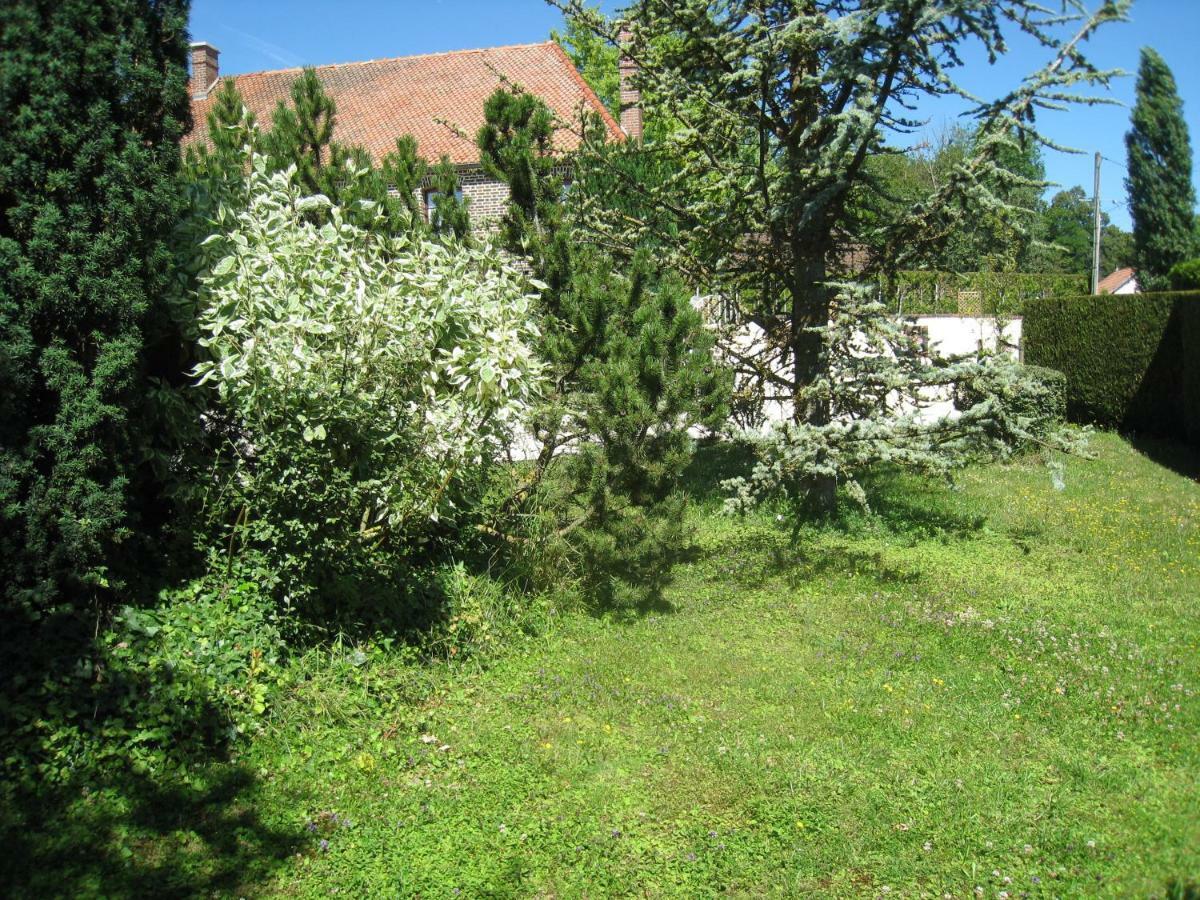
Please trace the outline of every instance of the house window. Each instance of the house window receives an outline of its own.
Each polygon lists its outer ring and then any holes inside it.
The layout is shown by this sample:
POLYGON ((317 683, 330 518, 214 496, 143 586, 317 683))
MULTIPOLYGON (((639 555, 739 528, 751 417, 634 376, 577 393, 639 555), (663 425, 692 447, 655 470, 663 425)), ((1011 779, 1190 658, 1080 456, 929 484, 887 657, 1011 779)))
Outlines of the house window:
MULTIPOLYGON (((424 191, 424 200, 423 205, 425 220, 430 223, 436 224, 436 209, 439 199, 444 196, 444 192, 433 189, 428 189, 424 191)), ((463 192, 461 186, 455 189, 454 194, 456 201, 461 202, 463 198, 463 192)))

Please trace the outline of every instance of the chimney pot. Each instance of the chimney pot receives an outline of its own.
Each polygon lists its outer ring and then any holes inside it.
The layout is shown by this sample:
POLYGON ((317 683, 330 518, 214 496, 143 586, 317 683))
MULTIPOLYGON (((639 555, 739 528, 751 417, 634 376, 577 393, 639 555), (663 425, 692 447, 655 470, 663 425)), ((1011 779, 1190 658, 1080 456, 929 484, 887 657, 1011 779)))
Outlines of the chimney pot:
POLYGON ((628 138, 640 144, 643 136, 643 119, 640 92, 634 83, 638 70, 638 63, 628 54, 633 41, 633 36, 628 26, 623 25, 618 36, 621 54, 619 64, 620 108, 620 125, 628 138))
POLYGON ((218 63, 220 51, 212 44, 205 42, 194 42, 190 45, 191 53, 191 76, 189 84, 189 91, 192 99, 205 99, 218 79, 219 75, 219 67, 218 63))

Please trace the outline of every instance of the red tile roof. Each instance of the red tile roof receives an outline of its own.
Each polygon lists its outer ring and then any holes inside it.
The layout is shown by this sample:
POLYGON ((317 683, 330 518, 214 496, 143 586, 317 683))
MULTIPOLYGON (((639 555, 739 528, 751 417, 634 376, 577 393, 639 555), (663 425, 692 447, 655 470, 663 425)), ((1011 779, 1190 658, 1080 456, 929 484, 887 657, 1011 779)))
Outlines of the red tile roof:
POLYGON ((1100 294, 1112 293, 1135 277, 1135 270, 1130 267, 1124 267, 1114 271, 1100 280, 1098 284, 1097 292, 1100 294))
MULTIPOLYGON (((564 51, 553 40, 543 43, 441 53, 316 67, 316 73, 337 107, 334 140, 364 147, 377 159, 394 149, 396 138, 409 133, 417 139, 419 153, 433 162, 446 153, 456 165, 478 163, 474 134, 484 122, 483 102, 505 79, 540 97, 562 121, 575 126, 582 108, 600 113, 614 139, 624 138, 620 128, 576 70, 564 51)), ((269 126, 277 101, 289 99, 290 86, 303 70, 297 68, 232 76, 243 99, 263 127, 269 126)), ((207 115, 219 85, 206 98, 192 101, 194 129, 184 140, 185 145, 207 140, 207 115)), ((574 131, 563 127, 556 136, 557 149, 570 152, 580 141, 574 131)))

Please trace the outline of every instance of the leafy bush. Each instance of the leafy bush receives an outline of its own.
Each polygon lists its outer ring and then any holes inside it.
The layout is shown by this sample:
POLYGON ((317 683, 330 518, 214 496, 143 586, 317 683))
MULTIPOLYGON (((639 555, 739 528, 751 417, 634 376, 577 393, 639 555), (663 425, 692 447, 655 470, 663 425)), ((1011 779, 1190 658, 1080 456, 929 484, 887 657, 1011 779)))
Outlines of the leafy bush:
POLYGON ((260 559, 250 557, 174 588, 164 589, 150 606, 122 606, 99 635, 93 655, 72 659, 50 677, 17 681, 0 702, 0 708, 13 726, 3 734, 3 765, 9 777, 59 783, 76 776, 116 767, 155 771, 185 762, 244 733, 254 733, 283 681, 283 630, 271 592, 275 577, 260 559))
MULTIPOLYGON (((1184 321, 1193 319, 1200 295, 1192 292, 1130 295, 1108 295, 1040 300, 1029 307, 1024 322, 1025 355, 1029 362, 1063 371, 1067 378, 1067 414, 1072 421, 1186 438, 1189 417, 1195 423, 1195 399, 1189 399, 1185 386, 1196 375, 1187 376, 1184 369, 1193 370, 1200 345, 1184 342, 1184 321)), ((1190 343, 1196 340, 1194 329, 1187 331, 1190 343)))
POLYGON ((1175 291, 1200 291, 1200 259, 1194 259, 1176 264, 1170 271, 1168 276, 1171 289, 1175 291))
POLYGON ((229 571, 198 578, 181 588, 162 593, 158 606, 147 608, 125 607, 120 611, 107 637, 106 665, 112 677, 141 687, 138 696, 128 698, 140 729, 130 738, 133 744, 163 748, 182 738, 203 747, 245 733, 255 733, 281 680, 284 631, 271 592, 275 579, 268 566, 252 556, 229 571))
POLYGON ((450 541, 468 522, 483 486, 487 464, 507 445, 537 389, 541 367, 530 346, 537 334, 523 276, 491 251, 379 232, 351 223, 322 195, 302 197, 289 172, 269 174, 263 158, 253 158, 249 204, 240 214, 221 208, 216 233, 200 247, 199 342, 205 357, 193 371, 198 383, 213 392, 209 427, 225 438, 209 500, 209 515, 228 530, 228 545, 260 547, 281 577, 282 594, 293 604, 320 595, 335 606, 396 589, 394 566, 450 541), (314 208, 328 209, 328 220, 318 227, 305 214, 314 208))

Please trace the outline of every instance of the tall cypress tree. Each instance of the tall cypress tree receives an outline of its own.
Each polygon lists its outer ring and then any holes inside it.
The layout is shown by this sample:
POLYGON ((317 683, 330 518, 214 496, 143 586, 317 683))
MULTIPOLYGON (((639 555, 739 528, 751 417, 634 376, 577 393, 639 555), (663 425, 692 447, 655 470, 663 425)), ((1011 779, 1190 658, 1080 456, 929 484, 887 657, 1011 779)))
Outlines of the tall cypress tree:
POLYGON ((102 601, 122 567, 135 527, 133 498, 142 482, 145 438, 139 422, 152 362, 146 336, 160 329, 164 297, 172 269, 167 238, 180 209, 179 140, 187 127, 187 0, 8 0, 0 5, 0 227, 0 581, 10 616, 5 627, 11 636, 19 621, 41 620, 54 611, 70 614, 102 601))
POLYGON ((1126 184, 1130 199, 1134 236, 1136 267, 1143 287, 1164 287, 1167 274, 1173 265, 1190 257, 1196 250, 1193 226, 1195 214, 1195 194, 1192 182, 1192 156, 1189 137, 1173 75, 1163 59, 1152 48, 1143 48, 1141 56, 1131 128, 1126 137, 1129 173, 1126 184))

